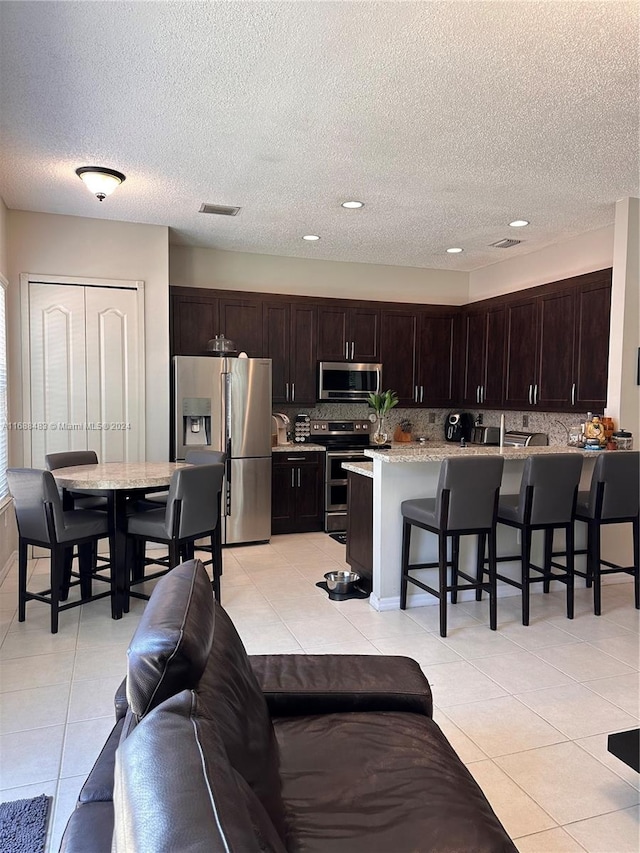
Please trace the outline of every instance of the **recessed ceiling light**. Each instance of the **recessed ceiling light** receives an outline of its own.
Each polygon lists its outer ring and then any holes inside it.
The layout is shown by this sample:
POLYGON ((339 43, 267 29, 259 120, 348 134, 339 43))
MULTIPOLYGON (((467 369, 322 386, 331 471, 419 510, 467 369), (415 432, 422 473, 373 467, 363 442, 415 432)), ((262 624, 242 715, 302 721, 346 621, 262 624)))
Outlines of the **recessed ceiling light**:
POLYGON ((529 221, 521 219, 522 220, 514 220, 508 224, 512 227, 522 227, 527 226, 529 223, 530 225, 529 221))
POLYGON ((321 238, 317 235, 313 235, 309 234, 311 235, 304 235, 301 239, 308 241, 317 241, 321 238))
POLYGON ((341 204, 342 207, 348 209, 358 209, 364 207, 364 202, 359 201, 355 200, 349 200, 351 201, 346 201, 341 204))
POLYGON ((464 252, 463 248, 457 247, 447 248, 446 252, 452 254, 456 254, 464 252))

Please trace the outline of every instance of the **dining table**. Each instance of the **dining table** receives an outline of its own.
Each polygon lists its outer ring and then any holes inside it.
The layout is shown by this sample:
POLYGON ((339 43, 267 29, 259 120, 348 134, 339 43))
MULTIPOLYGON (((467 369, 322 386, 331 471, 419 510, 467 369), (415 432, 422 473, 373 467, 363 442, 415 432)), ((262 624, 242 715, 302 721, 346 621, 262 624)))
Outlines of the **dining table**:
POLYGON ((127 552, 127 506, 132 500, 141 499, 147 494, 166 490, 175 471, 187 465, 183 462, 108 462, 55 469, 51 472, 57 483, 63 490, 63 505, 71 508, 73 501, 72 492, 99 492, 107 496, 109 519, 109 541, 112 581, 111 609, 113 619, 120 619, 128 606, 126 594, 127 552))

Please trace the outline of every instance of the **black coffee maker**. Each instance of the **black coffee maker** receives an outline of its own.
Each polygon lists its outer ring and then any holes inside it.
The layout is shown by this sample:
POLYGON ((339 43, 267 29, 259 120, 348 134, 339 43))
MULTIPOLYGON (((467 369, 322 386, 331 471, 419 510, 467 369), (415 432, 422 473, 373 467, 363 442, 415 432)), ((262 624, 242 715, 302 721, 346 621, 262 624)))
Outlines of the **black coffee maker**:
POLYGON ((450 412, 445 421, 444 436, 446 441, 453 442, 459 442, 463 439, 468 442, 471 438, 473 427, 473 414, 466 412, 450 412))

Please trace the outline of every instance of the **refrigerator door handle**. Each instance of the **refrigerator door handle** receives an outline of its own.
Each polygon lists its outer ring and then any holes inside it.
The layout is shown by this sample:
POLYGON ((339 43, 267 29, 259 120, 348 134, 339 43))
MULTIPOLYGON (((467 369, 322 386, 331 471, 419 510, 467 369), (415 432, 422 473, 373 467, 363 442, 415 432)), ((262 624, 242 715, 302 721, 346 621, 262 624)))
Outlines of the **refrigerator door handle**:
POLYGON ((224 400, 223 421, 224 448, 227 455, 226 470, 225 516, 231 516, 231 459, 232 451, 231 434, 232 418, 231 395, 231 374, 222 374, 222 380, 224 384, 222 399, 224 400))

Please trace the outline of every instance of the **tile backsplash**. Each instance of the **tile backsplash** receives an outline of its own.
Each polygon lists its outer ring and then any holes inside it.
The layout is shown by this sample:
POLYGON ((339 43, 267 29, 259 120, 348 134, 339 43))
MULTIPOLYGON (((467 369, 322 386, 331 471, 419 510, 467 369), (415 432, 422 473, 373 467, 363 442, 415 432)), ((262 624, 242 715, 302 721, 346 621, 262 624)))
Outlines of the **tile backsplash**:
MULTIPOLYGON (((558 446, 567 444, 568 430, 586 420, 586 412, 559 413, 534 411, 514 411, 482 410, 483 424, 499 426, 501 413, 505 415, 506 430, 541 432, 548 434, 550 445, 558 446), (527 420, 527 425, 523 425, 523 419, 527 420)), ((450 409, 404 409, 397 407, 389 412, 385 419, 390 436, 403 418, 412 422, 414 438, 423 436, 431 440, 439 440, 443 438, 445 421, 450 409)), ((285 413, 293 420, 297 414, 303 413, 308 414, 313 419, 341 419, 346 420, 367 418, 373 411, 364 403, 319 403, 312 407, 281 406, 277 410, 285 413)))

